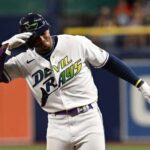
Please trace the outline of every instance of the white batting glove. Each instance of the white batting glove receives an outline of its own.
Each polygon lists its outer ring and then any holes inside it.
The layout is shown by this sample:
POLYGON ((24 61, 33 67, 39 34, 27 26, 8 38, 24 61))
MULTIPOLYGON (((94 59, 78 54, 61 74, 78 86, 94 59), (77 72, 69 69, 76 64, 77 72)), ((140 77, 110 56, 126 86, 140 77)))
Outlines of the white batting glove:
POLYGON ((146 99, 149 104, 150 104, 150 87, 145 81, 139 88, 139 90, 142 94, 145 99, 146 99))
POLYGON ((10 50, 18 47, 24 44, 25 44, 25 42, 29 39, 32 34, 31 32, 25 32, 23 33, 17 34, 12 37, 9 39, 3 42, 2 41, 2 45, 8 45, 5 52, 7 55, 11 55, 11 51, 10 50))

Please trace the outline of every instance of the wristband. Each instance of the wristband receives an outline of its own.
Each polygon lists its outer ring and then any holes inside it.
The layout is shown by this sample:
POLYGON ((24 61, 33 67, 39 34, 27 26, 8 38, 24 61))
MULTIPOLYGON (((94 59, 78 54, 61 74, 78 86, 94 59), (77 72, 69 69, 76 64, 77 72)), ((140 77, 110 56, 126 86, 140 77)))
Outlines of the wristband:
POLYGON ((135 86, 138 88, 145 82, 141 79, 140 79, 136 82, 135 86))
POLYGON ((0 44, 0 56, 4 54, 5 53, 7 55, 11 55, 11 51, 9 49, 9 44, 3 44, 5 45, 0 44))

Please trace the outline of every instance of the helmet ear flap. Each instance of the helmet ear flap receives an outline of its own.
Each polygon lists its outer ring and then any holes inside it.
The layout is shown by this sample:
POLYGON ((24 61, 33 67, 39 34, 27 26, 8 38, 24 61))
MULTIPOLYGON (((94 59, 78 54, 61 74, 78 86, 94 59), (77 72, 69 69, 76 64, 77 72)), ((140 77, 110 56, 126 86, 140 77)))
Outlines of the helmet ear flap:
POLYGON ((33 32, 31 36, 27 41, 26 43, 29 47, 33 49, 35 43, 38 36, 36 33, 37 32, 33 32))

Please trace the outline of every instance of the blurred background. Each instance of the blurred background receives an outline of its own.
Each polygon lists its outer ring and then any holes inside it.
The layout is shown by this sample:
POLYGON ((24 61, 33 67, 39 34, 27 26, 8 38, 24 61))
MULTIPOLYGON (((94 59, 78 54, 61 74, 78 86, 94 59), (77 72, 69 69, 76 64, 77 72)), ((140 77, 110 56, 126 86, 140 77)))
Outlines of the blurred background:
MULTIPOLYGON (((0 0, 0 43, 18 32, 18 23, 20 18, 29 12, 41 13, 49 22, 51 26, 50 30, 52 35, 59 34, 78 34, 86 36, 92 40, 95 44, 120 58, 136 71, 139 76, 150 83, 150 4, 150 0, 35 0, 10 0, 0 0)), ((99 90, 99 105, 103 115, 105 130, 106 142, 122 142, 129 143, 131 142, 150 143, 150 107, 137 90, 129 84, 107 72, 101 69, 93 70, 93 75, 97 86, 99 90)), ((47 114, 41 110, 30 93, 24 80, 18 79, 7 85, 1 83, 0 88, 0 145, 7 145, 14 144, 18 145, 45 142, 47 123, 47 114)), ((22 48, 19 50, 15 50, 13 53, 14 56, 24 49, 22 48)))

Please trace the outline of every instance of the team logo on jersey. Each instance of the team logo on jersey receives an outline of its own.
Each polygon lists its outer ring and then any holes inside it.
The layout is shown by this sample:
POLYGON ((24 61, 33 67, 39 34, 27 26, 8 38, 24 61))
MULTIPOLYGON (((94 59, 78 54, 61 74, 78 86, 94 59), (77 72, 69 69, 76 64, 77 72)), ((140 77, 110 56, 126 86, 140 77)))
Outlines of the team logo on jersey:
POLYGON ((67 55, 66 57, 65 57, 58 62, 57 66, 55 65, 53 65, 53 68, 57 73, 60 72, 59 79, 59 87, 66 83, 66 82, 70 80, 78 74, 81 70, 82 66, 81 59, 77 60, 75 63, 71 63, 74 61, 70 60, 69 59, 67 55))
POLYGON ((53 65, 53 70, 57 72, 59 75, 58 84, 53 74, 51 69, 49 68, 40 69, 35 72, 32 75, 32 79, 33 77, 34 82, 32 86, 33 86, 33 88, 39 85, 42 93, 41 104, 42 107, 45 106, 45 105, 50 94, 57 90, 60 87, 66 83, 73 78, 81 71, 82 67, 81 59, 79 59, 73 63, 73 61, 71 60, 69 60, 68 56, 66 56, 57 63, 57 65, 53 65))
POLYGON ((52 70, 48 68, 44 68, 43 70, 41 69, 37 70, 36 72, 32 74, 32 78, 34 79, 34 84, 31 86, 35 87, 40 84, 41 88, 40 88, 42 93, 41 104, 41 106, 44 106, 45 105, 49 95, 57 89, 58 87, 57 83, 52 73, 52 70))
POLYGON ((58 61, 57 65, 53 65, 53 69, 57 72, 59 72, 64 68, 73 62, 71 61, 73 60, 69 60, 68 57, 68 56, 65 57, 59 61, 58 61))

